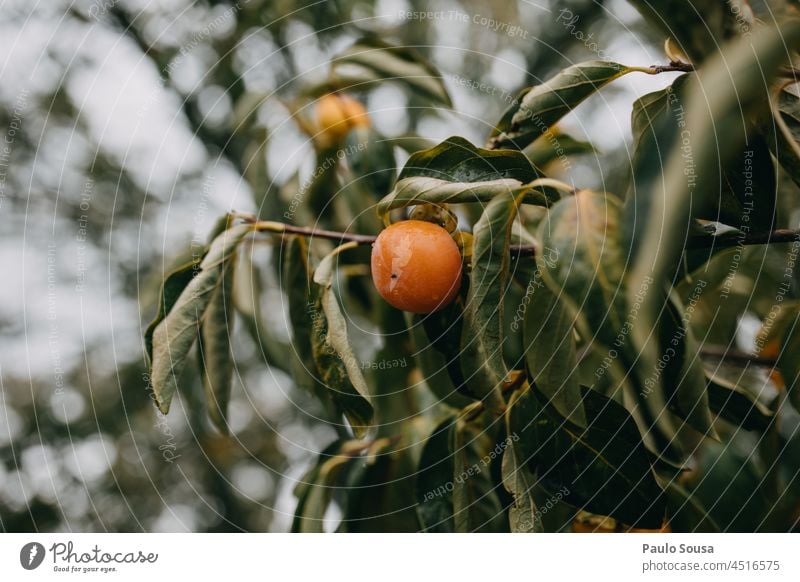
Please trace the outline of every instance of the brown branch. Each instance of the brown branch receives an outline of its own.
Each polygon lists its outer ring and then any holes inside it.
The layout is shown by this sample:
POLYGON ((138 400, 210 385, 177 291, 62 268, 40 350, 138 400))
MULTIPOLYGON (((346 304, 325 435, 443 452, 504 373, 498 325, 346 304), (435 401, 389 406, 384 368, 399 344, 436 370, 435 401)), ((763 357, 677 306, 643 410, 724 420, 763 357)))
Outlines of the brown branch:
POLYGON ((783 243, 800 241, 800 230, 796 229, 778 229, 770 232, 751 234, 744 234, 704 235, 700 235, 689 237, 686 247, 690 249, 715 247, 726 248, 740 246, 776 243, 783 243))
MULTIPOLYGON (((697 235, 688 238, 686 249, 694 249, 715 247, 726 248, 740 246, 795 242, 800 240, 800 229, 778 229, 770 232, 751 234, 697 235)), ((376 236, 363 234, 335 231, 290 225, 281 223, 280 232, 271 231, 275 234, 296 234, 311 237, 316 237, 344 242, 354 242, 360 245, 372 244, 376 240, 376 236)), ((535 256, 535 245, 510 245, 509 249, 511 254, 515 256, 535 256)), ((255 217, 239 216, 247 222, 256 222, 255 217)))
POLYGON ((362 234, 334 231, 289 225, 285 225, 283 232, 287 234, 294 234, 312 237, 334 240, 342 242, 354 242, 360 245, 372 244, 376 240, 376 236, 362 234))
MULTIPOLYGON (((674 72, 694 72, 696 69, 692 64, 679 61, 674 61, 666 65, 654 65, 650 67, 655 73, 674 72)), ((782 78, 794 79, 796 81, 800 80, 800 70, 789 66, 779 68, 778 75, 782 78)))
POLYGON ((773 368, 777 363, 776 359, 752 354, 723 346, 700 346, 700 353, 701 355, 720 360, 723 360, 727 363, 735 363, 768 367, 773 368))
POLYGON ((654 65, 650 67, 655 73, 674 72, 691 72, 695 71, 695 67, 691 64, 678 61, 674 61, 666 65, 654 65))

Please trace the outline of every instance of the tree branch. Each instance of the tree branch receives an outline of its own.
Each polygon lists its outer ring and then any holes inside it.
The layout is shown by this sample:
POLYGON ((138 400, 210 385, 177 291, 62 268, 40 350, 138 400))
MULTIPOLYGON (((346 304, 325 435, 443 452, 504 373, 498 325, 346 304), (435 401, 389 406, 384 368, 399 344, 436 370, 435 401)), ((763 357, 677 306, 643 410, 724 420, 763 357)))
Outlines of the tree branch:
POLYGON ((654 65, 649 68, 656 74, 668 72, 691 72, 695 71, 695 67, 691 64, 678 61, 674 61, 666 65, 654 65))
MULTIPOLYGON (((709 248, 713 247, 726 248, 742 245, 756 245, 778 243, 786 243, 800 241, 800 229, 779 229, 769 232, 744 235, 740 234, 734 235, 727 234, 721 235, 699 235, 690 237, 687 242, 686 249, 692 249, 709 248)), ((360 245, 372 244, 376 240, 376 236, 363 234, 335 231, 298 226, 275 222, 258 222, 254 217, 247 215, 239 215, 244 221, 264 226, 260 230, 281 234, 290 234, 334 240, 341 242, 354 242, 360 245)), ((515 256, 535 256, 535 245, 510 245, 509 249, 511 254, 515 256)))
POLYGON ((723 346, 700 346, 700 355, 732 363, 746 364, 773 368, 777 362, 775 358, 763 357, 723 346))
POLYGON ((800 241, 800 229, 779 229, 765 233, 745 234, 699 235, 689 237, 686 247, 690 249, 715 247, 726 248, 740 246, 776 243, 783 243, 800 241))

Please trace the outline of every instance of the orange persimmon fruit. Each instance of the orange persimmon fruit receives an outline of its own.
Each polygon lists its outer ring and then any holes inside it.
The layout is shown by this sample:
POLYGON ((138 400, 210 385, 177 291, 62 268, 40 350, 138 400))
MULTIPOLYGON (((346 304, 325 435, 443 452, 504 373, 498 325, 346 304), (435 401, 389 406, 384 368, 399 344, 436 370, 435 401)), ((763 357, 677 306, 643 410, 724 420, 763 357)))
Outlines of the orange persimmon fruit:
POLYGON ((344 94, 326 94, 319 99, 316 105, 316 120, 321 139, 328 143, 337 143, 344 139, 350 130, 356 127, 368 127, 370 123, 368 114, 362 104, 354 98, 344 94))
POLYGON ((391 225, 380 233, 372 247, 371 264, 373 281, 380 295, 390 304, 399 309, 420 314, 430 313, 443 308, 452 302, 458 294, 461 285, 462 259, 457 245, 447 230, 430 222, 415 220, 406 220, 391 225))

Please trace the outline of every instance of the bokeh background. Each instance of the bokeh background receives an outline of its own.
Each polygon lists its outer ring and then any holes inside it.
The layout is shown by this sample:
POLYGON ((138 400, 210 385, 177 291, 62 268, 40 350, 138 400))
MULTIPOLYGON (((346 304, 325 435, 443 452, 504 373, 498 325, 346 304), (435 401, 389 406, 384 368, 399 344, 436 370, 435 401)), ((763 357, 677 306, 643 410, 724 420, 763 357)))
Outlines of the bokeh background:
MULTIPOLYGON (((230 208, 270 217, 296 171, 302 180, 313 171, 312 148, 283 103, 325 76, 330 57, 367 32, 422 51, 441 69, 454 101, 453 111, 429 107, 388 83, 362 95, 375 127, 390 138, 412 132, 436 141, 458 133, 481 145, 513 94, 572 63, 602 57, 634 65, 665 63, 661 38, 649 36, 637 12, 625 0, 496 2, 487 0, 412 0, 348 1, 243 0, 239 2, 174 0, 0 0, 0 391, 0 531, 287 531, 291 525, 294 484, 315 457, 337 435, 318 420, 319 404, 299 388, 256 338, 269 334, 265 343, 289 341, 281 292, 272 269, 255 270, 266 327, 243 321, 234 339, 237 370, 230 414, 233 437, 216 434, 204 416, 198 379, 186 374, 184 390, 167 418, 158 414, 148 394, 142 331, 154 314, 161 277, 192 244, 202 244, 217 217, 230 208), (483 17, 520 26, 513 35, 481 24, 483 17), (407 18, 408 11, 440 10, 436 18, 407 18), (475 79, 497 90, 474 87, 475 79)), ((600 190, 619 191, 629 159, 631 102, 639 95, 667 85, 675 76, 629 75, 594 97, 564 121, 563 128, 576 138, 591 139, 601 154, 580 157, 563 179, 600 190)), ((331 506, 330 525, 336 524, 336 507, 331 506)), ((408 155, 397 149, 398 165, 408 155)))

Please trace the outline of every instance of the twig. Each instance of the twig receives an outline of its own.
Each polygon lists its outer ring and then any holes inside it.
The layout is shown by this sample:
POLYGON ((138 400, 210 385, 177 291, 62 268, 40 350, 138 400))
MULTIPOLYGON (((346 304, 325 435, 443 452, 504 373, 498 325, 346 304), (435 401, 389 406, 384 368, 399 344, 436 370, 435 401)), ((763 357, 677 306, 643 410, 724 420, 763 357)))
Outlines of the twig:
POLYGON ((256 221, 245 218, 245 221, 254 223, 256 230, 269 232, 277 234, 295 234, 304 236, 335 240, 341 242, 353 242, 359 245, 364 245, 371 244, 376 240, 376 236, 363 234, 334 231, 309 227, 302 227, 276 222, 256 221))
POLYGON ((778 229, 770 232, 750 234, 699 235, 689 237, 686 247, 691 249, 700 248, 708 248, 713 246, 723 248, 750 245, 754 245, 800 241, 800 230, 796 229, 778 229))
POLYGON ((752 354, 723 346, 700 346, 700 353, 701 355, 731 363, 748 364, 773 368, 777 363, 776 359, 752 354))
MULTIPOLYGON (((692 249, 716 247, 725 248, 740 246, 795 242, 800 240, 800 229, 779 229, 765 233, 745 234, 733 235, 729 234, 719 235, 698 235, 690 237, 687 242, 686 249, 692 249)), ((311 237, 316 237, 344 242, 354 242, 360 245, 372 244, 378 237, 371 235, 335 231, 290 225, 278 222, 260 222, 250 215, 236 215, 240 218, 255 225, 257 230, 271 232, 278 234, 295 234, 311 237)), ((509 250, 512 255, 521 256, 535 256, 535 245, 510 245, 509 250)))
POLYGON ((691 72, 695 71, 695 67, 692 64, 679 61, 674 61, 666 65, 654 65, 650 67, 654 74, 669 72, 691 72))

